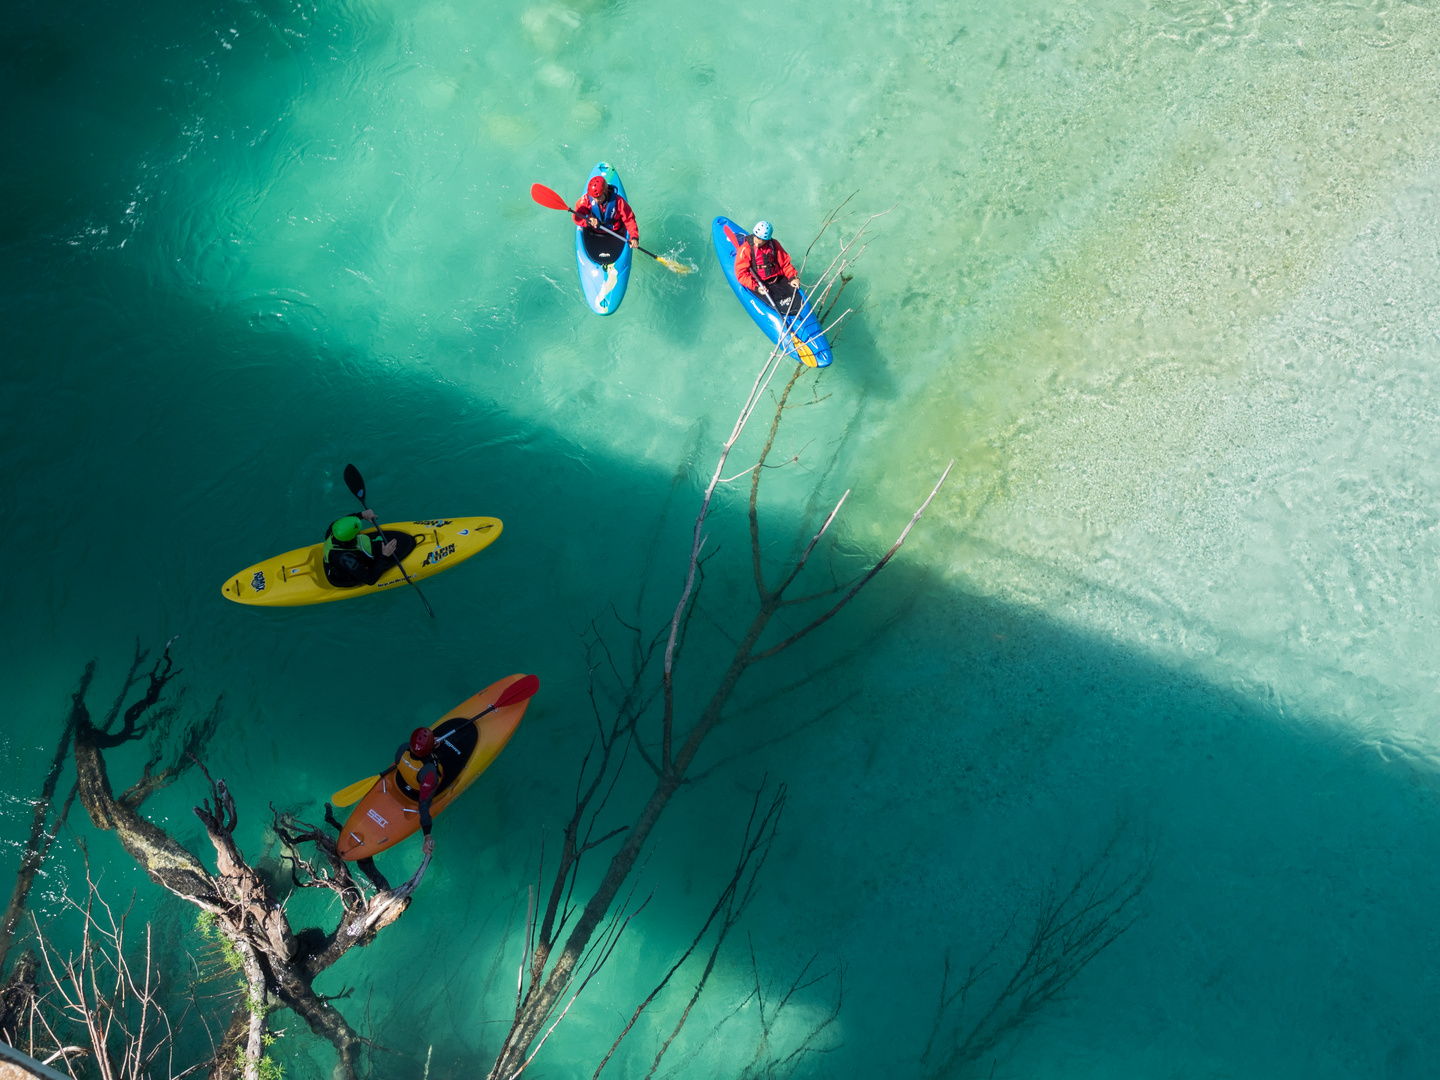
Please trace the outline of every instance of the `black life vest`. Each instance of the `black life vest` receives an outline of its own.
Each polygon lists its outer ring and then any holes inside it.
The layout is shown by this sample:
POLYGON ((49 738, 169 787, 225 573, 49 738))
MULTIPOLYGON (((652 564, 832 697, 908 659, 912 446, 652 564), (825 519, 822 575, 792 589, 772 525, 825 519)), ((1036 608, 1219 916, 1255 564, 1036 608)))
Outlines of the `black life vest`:
POLYGON ((769 242, 757 243, 752 234, 751 240, 752 256, 756 277, 762 281, 768 281, 774 278, 780 273, 778 260, 773 243, 769 242))

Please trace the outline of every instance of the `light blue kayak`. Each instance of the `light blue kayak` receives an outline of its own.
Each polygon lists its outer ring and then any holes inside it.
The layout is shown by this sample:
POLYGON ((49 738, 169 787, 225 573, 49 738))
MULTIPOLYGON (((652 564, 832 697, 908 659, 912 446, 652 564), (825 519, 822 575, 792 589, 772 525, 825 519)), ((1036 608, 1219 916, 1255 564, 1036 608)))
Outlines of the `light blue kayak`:
POLYGON ((722 216, 714 219, 711 231, 716 253, 728 282, 748 314, 773 342, 779 344, 784 334, 784 353, 806 366, 823 368, 834 362, 831 348, 823 333, 816 314, 802 291, 797 290, 801 298, 801 307, 798 316, 784 317, 764 300, 741 284, 735 275, 734 264, 739 245, 747 235, 746 230, 729 219, 722 216))
MULTIPOLYGON (((608 315, 617 310, 624 297, 632 264, 632 251, 627 242, 604 233, 598 233, 576 226, 576 252, 582 290, 592 310, 601 315, 608 315)), ((617 172, 607 163, 601 162, 595 166, 589 177, 603 176, 622 198, 625 192, 617 172)), ((624 229, 615 230, 623 235, 624 229)))

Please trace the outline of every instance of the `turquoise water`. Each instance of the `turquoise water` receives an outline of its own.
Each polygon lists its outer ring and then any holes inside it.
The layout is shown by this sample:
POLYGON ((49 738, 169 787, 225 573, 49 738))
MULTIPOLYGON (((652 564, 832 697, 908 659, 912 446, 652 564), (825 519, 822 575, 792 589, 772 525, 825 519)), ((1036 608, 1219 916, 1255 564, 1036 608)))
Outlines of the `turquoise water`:
MULTIPOLYGON (((859 309, 809 407, 788 418, 776 447, 803 463, 765 478, 776 559, 808 511, 853 488, 837 537, 844 558, 883 552, 952 456, 957 470, 902 553, 855 608, 751 684, 709 754, 723 765, 670 809, 643 879, 655 895, 618 958, 536 1059, 537 1076, 585 1075, 710 907, 761 777, 790 786, 780 840, 745 923, 763 980, 786 985, 810 955, 845 972, 841 1016, 796 1075, 920 1075, 946 953, 965 968, 1119 831, 1114 867, 1152 866, 1134 927, 973 1071, 997 1077, 1421 1077, 1433 1072, 1440 961, 1430 902, 1440 884, 1436 738, 1440 371, 1440 24, 1435 3, 739 4, 721 8, 602 2, 478 7, 423 3, 20 4, 4 36, 4 376, 0 502, 13 568, 1 581, 6 843, 23 838, 26 803, 82 665, 98 656, 103 701, 141 643, 176 642, 194 708, 224 692, 227 723, 207 763, 238 792, 246 851, 266 851, 265 806, 298 807, 374 770, 402 735, 509 671, 537 671, 544 687, 506 755, 437 827, 437 862, 407 917, 320 982, 353 1021, 401 1053, 381 1073, 459 1077, 482 1070, 508 1019, 513 957, 543 834, 561 824, 590 731, 584 628, 612 608, 656 626, 674 603, 699 490, 765 352, 707 250, 711 217, 769 218, 794 252, 851 193, 851 224, 884 210, 845 297, 859 309), (240 609, 218 596, 226 573, 311 539, 351 503, 339 473, 353 459, 387 518, 493 513, 506 523, 494 548, 428 584, 435 622, 406 594, 279 613, 240 609), (648 245, 701 267, 684 279, 643 260, 616 317, 591 316, 580 297, 568 224, 527 197, 532 181, 572 193, 601 158, 621 170, 648 245), (809 671, 820 677, 787 699, 766 697, 809 671)), ((742 1075, 759 1039, 754 1004, 709 1036, 751 987, 750 951, 737 932, 673 1061, 696 1075, 742 1075)), ((743 503, 720 503, 705 632, 683 689, 697 695, 746 606, 743 503)), ((97 834, 89 847, 118 892, 133 887, 164 926, 186 919, 97 834)), ((605 1075, 642 1076, 679 1002, 668 1000, 605 1075)), ((329 1049, 281 1017, 289 1076, 328 1075, 329 1049)), ((774 1037, 787 1047, 831 1007, 834 979, 806 993, 774 1037)), ((147 807, 194 846, 193 777, 147 807)), ((43 912, 78 871, 67 856, 35 899, 43 912)))

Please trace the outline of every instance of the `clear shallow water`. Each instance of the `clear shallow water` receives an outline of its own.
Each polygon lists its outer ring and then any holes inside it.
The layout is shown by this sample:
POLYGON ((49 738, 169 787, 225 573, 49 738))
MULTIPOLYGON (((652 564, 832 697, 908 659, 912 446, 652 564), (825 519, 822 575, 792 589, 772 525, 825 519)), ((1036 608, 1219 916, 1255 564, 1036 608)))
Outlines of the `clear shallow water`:
MULTIPOLYGON (((782 847, 747 923, 772 979, 786 979, 812 950, 848 968, 840 1047, 816 1074, 916 1071, 947 947, 969 962, 1057 871, 1083 863, 1120 819, 1156 859, 1143 920, 997 1058, 994 1076, 1425 1076, 1436 1032, 1434 761, 1437 359, 1437 13, 1434 4, 1250 4, 742 6, 724 14, 627 3, 482 9, 361 4, 22 8, 7 41, 6 298, 2 512, 13 547, 49 557, 3 583, 7 763, 19 775, 50 735, 86 659, 117 680, 135 636, 156 645, 177 631, 194 698, 226 693, 229 737, 210 762, 247 801, 246 848, 261 850, 265 803, 321 795, 365 773, 397 738, 505 671, 538 670, 546 686, 518 739, 439 832, 440 862, 407 918, 332 976, 367 996, 378 1031, 404 1031, 413 1072, 432 1040, 443 1076, 470 1072, 501 1029, 510 975, 491 963, 573 780, 567 761, 587 743, 582 627, 614 602, 629 612, 649 566, 648 614, 668 606, 697 484, 763 353, 706 250, 711 216, 771 217, 793 251, 851 191, 859 215, 889 209, 848 293, 864 303, 819 391, 780 437, 814 468, 771 474, 772 520, 783 537, 820 483, 824 502, 853 485, 841 536, 849 549, 883 550, 952 455, 958 471, 878 593, 752 692, 854 650, 802 703, 762 709, 725 732, 714 755, 762 742, 809 709, 821 722, 727 767, 675 807, 650 872, 657 892, 628 954, 547 1047, 542 1073, 578 1074, 690 933, 725 871, 733 812, 765 772, 791 785, 782 847), (387 516, 493 512, 507 522, 500 544, 430 587, 435 626, 409 597, 266 615, 233 608, 217 596, 225 573, 308 538, 349 504, 338 470, 355 459, 387 516), (694 260, 703 272, 681 280, 640 264, 616 318, 586 315, 564 218, 529 202, 534 180, 569 192, 601 157, 621 168, 650 247, 694 260)), ((740 1072, 754 1033, 700 1043, 695 1072, 740 1072)), ((737 946, 707 1001, 715 1018, 746 990, 749 960, 737 946)), ((325 1071, 325 1050, 292 1030, 286 1060, 296 1076, 325 1071)), ((191 783, 150 807, 193 841, 191 783)), ((731 554, 744 552, 733 515, 716 524, 731 554)), ((731 579, 720 569, 712 612, 723 622, 731 579)), ((4 838, 21 837, 22 803, 8 803, 4 838)))

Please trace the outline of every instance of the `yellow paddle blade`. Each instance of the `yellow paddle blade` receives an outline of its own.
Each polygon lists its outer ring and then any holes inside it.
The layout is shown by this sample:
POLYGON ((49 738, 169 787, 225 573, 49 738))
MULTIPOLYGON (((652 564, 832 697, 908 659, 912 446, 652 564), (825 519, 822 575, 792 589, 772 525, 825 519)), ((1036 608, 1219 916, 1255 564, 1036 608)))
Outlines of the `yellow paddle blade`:
POLYGON ((673 272, 682 275, 688 275, 694 268, 669 258, 662 256, 657 256, 657 261, 673 272))
POLYGON ((815 368, 818 366, 818 362, 813 351, 810 346, 795 335, 791 335, 791 339, 802 363, 808 367, 815 368))
POLYGON ((341 807, 348 806, 360 800, 381 777, 376 775, 354 783, 334 793, 330 801, 333 805, 341 807))

